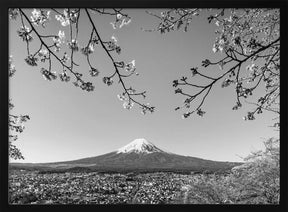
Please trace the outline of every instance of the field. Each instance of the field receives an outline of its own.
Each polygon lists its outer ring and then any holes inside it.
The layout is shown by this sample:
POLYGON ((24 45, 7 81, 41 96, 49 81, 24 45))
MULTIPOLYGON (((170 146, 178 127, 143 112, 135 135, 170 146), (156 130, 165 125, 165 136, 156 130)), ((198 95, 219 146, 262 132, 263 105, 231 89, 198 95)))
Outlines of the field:
POLYGON ((159 173, 123 174, 109 174, 93 172, 89 173, 72 173, 68 172, 64 173, 50 173, 40 174, 35 171, 14 170, 10 173, 9 180, 9 203, 12 204, 167 204, 172 203, 184 187, 191 182, 193 175, 188 175, 158 172, 159 173))

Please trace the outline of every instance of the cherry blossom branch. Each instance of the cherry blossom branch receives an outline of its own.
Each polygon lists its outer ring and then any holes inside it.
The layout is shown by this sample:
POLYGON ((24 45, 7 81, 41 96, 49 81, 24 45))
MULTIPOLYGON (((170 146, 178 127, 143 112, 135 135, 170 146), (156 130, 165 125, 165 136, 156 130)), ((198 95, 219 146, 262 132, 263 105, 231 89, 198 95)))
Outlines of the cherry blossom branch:
MULTIPOLYGON (((27 115, 15 115, 10 112, 13 108, 14 106, 11 101, 11 99, 10 98, 8 102, 9 108, 8 127, 9 129, 9 157, 15 159, 24 159, 24 157, 21 152, 17 147, 17 146, 12 143, 18 139, 18 136, 14 133, 22 133, 24 129, 24 127, 23 123, 30 119, 31 118, 27 115)), ((9 65, 8 67, 9 73, 13 73, 8 76, 11 77, 15 74, 16 71, 15 66, 12 64, 12 60, 10 55, 9 62, 9 65)))
POLYGON ((161 20, 161 21, 158 26, 157 29, 149 30, 143 30, 146 31, 160 31, 160 33, 163 33, 171 31, 176 29, 178 30, 183 25, 185 25, 184 30, 186 32, 193 16, 197 16, 199 11, 202 10, 198 8, 192 9, 185 9, 179 8, 181 9, 171 9, 167 11, 163 12, 162 12, 160 16, 149 11, 146 11, 146 13, 157 18, 161 20), (176 16, 171 15, 172 12, 176 16))
MULTIPOLYGON (((151 111, 152 112, 154 111, 154 107, 148 106, 141 103, 135 100, 132 96, 128 91, 122 78, 122 76, 119 71, 115 61, 114 59, 107 48, 106 47, 100 36, 94 23, 87 8, 85 8, 85 10, 90 22, 92 25, 93 29, 96 34, 98 39, 100 42, 102 47, 105 51, 108 56, 112 62, 115 70, 114 74, 112 75, 113 77, 116 73, 118 77, 123 89, 124 89, 124 93, 127 94, 128 98, 129 98, 129 102, 131 101, 137 104, 142 107, 142 109, 151 111)), ((139 95, 144 93, 142 92, 143 93, 139 93, 139 95)), ((109 78, 111 78, 110 76, 109 78)))
MULTIPOLYGON (((22 9, 18 9, 22 19, 23 30, 18 34, 27 42, 28 53, 29 51, 28 41, 31 37, 32 40, 31 32, 35 33, 40 42, 39 50, 32 55, 29 54, 25 61, 32 66, 37 66, 37 56, 41 57, 41 62, 49 61, 48 70, 41 68, 41 72, 45 79, 52 80, 56 79, 57 76, 51 72, 52 62, 52 58, 59 62, 63 69, 63 73, 59 75, 61 80, 67 82, 70 80, 70 76, 67 76, 66 71, 68 70, 71 74, 75 76, 76 80, 73 84, 78 87, 80 86, 83 90, 91 91, 94 90, 94 86, 89 82, 85 83, 82 79, 83 74, 76 72, 74 66, 80 66, 75 62, 74 53, 79 50, 77 39, 79 30, 78 25, 81 12, 80 9, 64 9, 62 13, 54 8, 50 9, 56 13, 55 17, 64 27, 69 25, 70 41, 67 43, 70 49, 70 58, 65 52, 62 59, 52 51, 53 46, 58 53, 62 40, 65 36, 63 31, 59 31, 58 35, 41 35, 33 24, 37 25, 41 24, 43 26, 49 18, 50 11, 44 12, 46 11, 34 9, 32 12, 31 21, 22 9), (32 29, 30 30, 25 28, 24 19, 28 22, 32 29), (46 41, 46 39, 52 38, 54 43, 50 46, 46 41), (70 60, 70 66, 66 63, 69 58, 70 60), (48 49, 43 51, 42 47, 48 49)), ((126 64, 122 61, 118 62, 115 61, 110 52, 115 51, 120 55, 121 48, 116 44, 117 40, 112 36, 111 41, 104 41, 101 39, 89 12, 86 8, 85 10, 91 24, 92 28, 89 40, 86 47, 81 48, 81 51, 86 57, 87 62, 90 68, 89 72, 92 77, 99 75, 99 71, 93 67, 90 61, 90 54, 93 53, 95 44, 100 43, 101 46, 113 63, 115 70, 111 76, 103 78, 103 82, 110 86, 113 82, 112 78, 117 75, 119 79, 119 82, 124 90, 124 93, 118 98, 123 101, 125 99, 123 106, 128 109, 132 107, 134 103, 140 106, 144 114, 147 111, 153 112, 155 108, 147 104, 142 104, 133 97, 140 96, 145 98, 146 91, 142 92, 136 92, 134 89, 126 87, 123 78, 132 76, 135 72, 135 61, 126 64), (121 74, 119 68, 124 69, 129 73, 127 74, 121 74), (94 38, 93 36, 95 32, 96 36, 94 38)), ((115 22, 111 24, 114 28, 118 26, 119 28, 130 23, 131 19, 127 14, 123 14, 121 9, 112 9, 112 13, 104 9, 98 9, 92 8, 91 11, 101 14, 115 16, 115 22)))
MULTIPOLYGON (((220 80, 229 75, 229 77, 222 83, 222 87, 226 87, 232 84, 236 84, 237 104, 233 109, 237 109, 242 106, 240 97, 247 98, 248 95, 252 95, 252 91, 259 87, 261 82, 266 82, 266 90, 275 87, 279 87, 279 83, 273 83, 269 76, 279 78, 279 60, 280 42, 279 32, 277 33, 279 22, 279 13, 276 9, 272 14, 268 14, 274 9, 244 9, 242 13, 237 9, 229 9, 231 16, 224 16, 225 8, 216 14, 208 17, 208 23, 215 21, 215 24, 222 29, 216 31, 217 37, 212 49, 215 53, 219 51, 224 52, 225 56, 216 62, 212 62, 207 59, 202 62, 202 66, 206 67, 214 65, 219 65, 222 71, 225 65, 230 64, 234 66, 218 77, 212 77, 201 73, 195 68, 191 68, 192 76, 197 75, 209 81, 207 85, 187 82, 187 77, 182 77, 182 79, 173 81, 173 87, 179 86, 175 91, 176 94, 180 94, 186 97, 183 106, 175 108, 175 110, 182 108, 190 108, 192 103, 201 97, 200 102, 194 111, 188 111, 183 115, 185 119, 196 110, 198 115, 203 115, 204 113, 200 108, 214 85, 220 80), (261 73, 257 72, 258 67, 247 66, 251 72, 251 77, 244 78, 241 69, 243 64, 250 60, 254 63, 258 58, 262 58, 267 62, 261 68, 261 73), (186 87, 188 86, 196 89, 194 94, 184 93, 180 86, 186 87), (248 82, 257 82, 249 88, 244 88, 242 84, 245 80, 248 82), (257 36, 262 38, 264 33, 264 38, 260 40, 257 36), (272 63, 275 68, 270 68, 272 63), (267 37, 267 28, 269 28, 268 33, 267 37), (270 52, 267 56, 267 50, 270 52), (271 58, 269 62, 266 59, 271 58), (266 76, 269 71, 270 75, 266 76), (266 53, 265 57, 262 53, 266 53), (275 61, 273 58, 275 55, 275 61)), ((185 25, 184 31, 187 31, 187 26, 190 22, 192 17, 198 15, 197 9, 174 9, 162 12, 160 16, 150 12, 146 12, 160 20, 157 29, 161 33, 165 33, 174 30, 179 30, 182 25, 185 25), (184 23, 185 16, 187 16, 186 25, 184 23), (180 11, 184 14, 178 16, 180 11), (190 11, 193 13, 186 13, 190 11)), ((264 62, 261 59, 260 63, 264 62)))
MULTIPOLYGON (((85 83, 84 82, 77 73, 73 71, 73 69, 65 64, 64 63, 52 50, 51 52, 51 46, 49 46, 44 42, 42 38, 43 36, 38 33, 38 32, 30 21, 26 14, 19 8, 20 14, 22 14, 25 18, 26 20, 29 24, 32 29, 32 31, 36 34, 38 38, 41 43, 41 45, 45 46, 49 53, 50 54, 57 60, 58 60, 59 63, 73 74, 77 80, 78 82, 78 80, 83 83, 85 83)), ((52 48, 54 46, 53 44, 52 48)))
MULTIPOLYGON (((272 46, 276 43, 279 42, 280 38, 277 39, 266 46, 264 46, 259 49, 243 59, 237 61, 238 63, 217 78, 212 78, 208 76, 202 74, 196 69, 198 68, 192 68, 192 74, 195 75, 197 74, 207 79, 213 80, 205 86, 201 85, 196 85, 189 83, 186 82, 187 78, 184 77, 180 80, 184 82, 182 83, 177 80, 173 80, 173 85, 174 87, 181 86, 185 86, 187 85, 198 88, 203 88, 195 94, 193 95, 187 95, 189 94, 183 92, 182 89, 176 89, 175 91, 176 95, 178 93, 189 97, 189 98, 185 100, 184 105, 181 107, 177 107, 176 110, 186 107, 186 108, 190 108, 190 103, 203 93, 206 89, 207 90, 205 94, 202 98, 200 103, 196 108, 195 110, 184 113, 183 117, 186 118, 188 117, 196 111, 197 111, 198 115, 202 116, 205 112, 201 110, 201 107, 212 88, 215 83, 226 76, 228 74, 237 70, 236 80, 235 84, 239 85, 240 81, 239 78, 239 74, 241 69, 241 65, 251 58, 260 53, 264 51, 272 46)), ((254 87, 247 89, 247 91, 252 92, 260 83, 264 76, 262 75, 254 87)), ((240 106, 241 104, 239 97, 240 92, 240 88, 236 89, 237 97, 237 105, 240 106)), ((215 65, 219 63, 213 63, 205 61, 209 65, 215 65)), ((225 59, 220 60, 220 62, 223 62, 227 57, 223 58, 225 59)), ((221 87, 225 87, 229 85, 229 84, 225 85, 225 84, 221 87)))

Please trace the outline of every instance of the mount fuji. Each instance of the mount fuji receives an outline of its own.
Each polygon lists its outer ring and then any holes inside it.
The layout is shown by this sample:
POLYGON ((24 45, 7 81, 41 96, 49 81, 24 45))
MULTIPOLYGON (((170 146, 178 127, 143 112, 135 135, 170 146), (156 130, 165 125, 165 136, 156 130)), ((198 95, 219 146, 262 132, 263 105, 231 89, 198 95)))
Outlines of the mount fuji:
POLYGON ((33 164, 12 163, 9 165, 13 168, 17 168, 39 170, 79 170, 88 171, 129 172, 146 171, 150 172, 157 171, 175 171, 180 172, 185 171, 224 171, 229 170, 235 166, 242 164, 243 163, 229 162, 222 162, 202 159, 200 158, 179 155, 162 150, 150 142, 143 138, 139 138, 134 140, 126 145, 112 152, 98 156, 69 161, 49 163, 39 163, 33 164))
POLYGON ((122 147, 117 150, 117 153, 133 153, 131 152, 138 153, 150 154, 156 152, 165 152, 163 151, 150 142, 143 138, 139 138, 141 139, 136 139, 131 142, 125 146, 122 147))

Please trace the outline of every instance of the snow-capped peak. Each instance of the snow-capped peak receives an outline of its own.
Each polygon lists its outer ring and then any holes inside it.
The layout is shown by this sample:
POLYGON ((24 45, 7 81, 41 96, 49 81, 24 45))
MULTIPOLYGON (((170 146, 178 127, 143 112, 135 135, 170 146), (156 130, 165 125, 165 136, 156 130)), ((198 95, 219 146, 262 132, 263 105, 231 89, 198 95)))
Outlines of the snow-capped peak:
POLYGON ((133 152, 140 153, 147 153, 147 154, 155 152, 163 152, 163 151, 150 142, 143 138, 139 138, 141 139, 136 139, 131 142, 128 144, 122 147, 117 150, 117 153, 129 153, 133 152))

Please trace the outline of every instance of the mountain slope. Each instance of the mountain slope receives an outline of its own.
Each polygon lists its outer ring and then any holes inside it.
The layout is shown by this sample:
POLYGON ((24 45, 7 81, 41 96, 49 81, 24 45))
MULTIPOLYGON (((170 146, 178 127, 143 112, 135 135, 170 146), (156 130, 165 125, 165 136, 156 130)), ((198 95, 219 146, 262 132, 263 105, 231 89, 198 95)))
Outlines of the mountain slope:
POLYGON ((235 166, 242 163, 222 162, 207 160, 203 159, 194 157, 187 156, 183 156, 171 153, 166 152, 157 147, 153 144, 144 139, 137 139, 115 151, 105 154, 99 156, 86 158, 70 161, 66 161, 53 163, 49 163, 33 164, 34 167, 60 168, 85 167, 95 171, 100 170, 140 170, 138 169, 147 170, 180 170, 201 171, 206 170, 210 171, 225 170, 230 169, 235 166))

